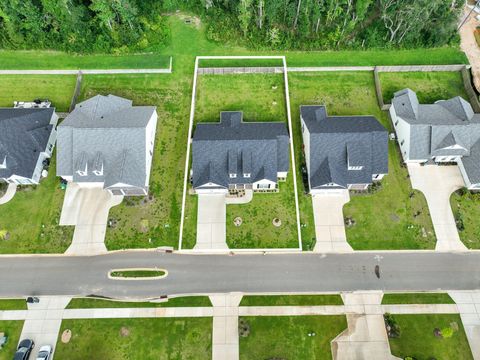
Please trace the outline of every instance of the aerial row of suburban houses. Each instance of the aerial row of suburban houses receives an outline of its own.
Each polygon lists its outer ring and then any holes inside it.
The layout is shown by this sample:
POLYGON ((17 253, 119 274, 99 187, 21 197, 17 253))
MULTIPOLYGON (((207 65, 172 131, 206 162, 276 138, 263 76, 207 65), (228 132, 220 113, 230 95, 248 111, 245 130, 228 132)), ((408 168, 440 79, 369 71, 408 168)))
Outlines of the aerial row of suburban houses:
MULTIPOLYGON (((101 186, 115 195, 144 195, 148 193, 157 120, 156 106, 133 106, 132 101, 113 95, 97 95, 76 105, 73 111, 57 126, 58 118, 54 108, 0 108, 0 181, 22 185, 37 184, 46 176, 50 158, 56 142, 57 146, 56 175, 68 182, 73 182, 83 186, 101 186)), ((241 110, 220 113, 220 121, 197 124, 192 140, 191 184, 195 193, 234 193, 248 190, 268 192, 279 190, 278 182, 286 180, 290 165, 290 135, 285 122, 245 122, 241 110)), ((321 105, 310 105, 299 108, 304 155, 308 178, 309 193, 314 194, 342 189, 365 190, 372 182, 380 180, 388 173, 388 132, 374 116, 329 116, 326 107, 321 105)), ((407 88, 394 94, 390 114, 404 162, 429 163, 458 163, 467 188, 480 189, 480 114, 474 114, 471 105, 460 97, 439 101, 434 104, 420 104, 415 93, 407 88)))

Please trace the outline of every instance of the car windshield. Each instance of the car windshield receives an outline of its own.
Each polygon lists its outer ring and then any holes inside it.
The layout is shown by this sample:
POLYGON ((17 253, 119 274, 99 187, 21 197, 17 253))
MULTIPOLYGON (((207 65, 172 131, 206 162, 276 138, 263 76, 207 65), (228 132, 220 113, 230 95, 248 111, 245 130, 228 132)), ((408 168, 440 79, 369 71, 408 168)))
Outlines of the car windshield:
POLYGON ((40 352, 39 352, 37 356, 37 360, 40 360, 47 359, 48 355, 48 352, 46 351, 42 351, 40 352))

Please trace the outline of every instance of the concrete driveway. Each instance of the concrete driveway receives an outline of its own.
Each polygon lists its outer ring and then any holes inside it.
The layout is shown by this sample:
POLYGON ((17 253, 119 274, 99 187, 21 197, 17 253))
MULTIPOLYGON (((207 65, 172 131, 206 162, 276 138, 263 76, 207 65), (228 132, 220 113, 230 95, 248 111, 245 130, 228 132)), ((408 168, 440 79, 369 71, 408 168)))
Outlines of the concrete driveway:
POLYGON ((107 251, 104 242, 108 216, 110 208, 121 203, 124 196, 115 196, 105 190, 101 186, 95 187, 82 188, 74 183, 69 183, 65 195, 60 221, 60 225, 74 225, 75 229, 72 243, 65 254, 86 255, 93 255, 103 253, 107 251))
POLYGON ((352 251, 351 246, 347 243, 346 238, 343 211, 343 207, 350 199, 348 190, 344 189, 333 192, 329 192, 324 194, 312 195, 312 202, 314 213, 316 243, 314 249, 315 252, 345 252, 352 251))
POLYGON ((422 166, 418 164, 408 164, 408 170, 413 188, 419 190, 425 195, 432 220, 437 240, 435 250, 444 251, 463 251, 467 249, 460 239, 456 226, 455 221, 450 204, 450 197, 453 192, 465 185, 458 166, 448 166, 428 165, 422 166))
POLYGON ((198 194, 198 201, 197 226, 197 240, 194 249, 199 250, 223 250, 228 249, 226 242, 226 202, 224 194, 198 194))

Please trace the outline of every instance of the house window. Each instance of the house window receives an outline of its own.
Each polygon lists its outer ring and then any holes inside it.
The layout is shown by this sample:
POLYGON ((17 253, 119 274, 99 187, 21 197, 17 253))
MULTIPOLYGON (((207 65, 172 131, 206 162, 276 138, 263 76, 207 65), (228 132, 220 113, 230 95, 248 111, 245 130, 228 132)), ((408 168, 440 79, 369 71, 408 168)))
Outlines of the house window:
POLYGON ((348 166, 348 170, 362 170, 363 168, 363 166, 348 166))
POLYGON ((404 140, 402 140, 400 144, 402 146, 404 144, 404 140))
POLYGON ((399 121, 398 120, 393 124, 396 126, 397 126, 399 121))
POLYGON ((48 148, 50 152, 51 150, 52 152, 53 146, 53 144, 49 144, 48 148))
POLYGON ((302 124, 302 133, 304 133, 304 124, 302 124))
POLYGON ((268 189, 270 188, 270 184, 258 184, 257 187, 259 189, 268 189))
POLYGON ((251 174, 249 173, 245 173, 243 174, 244 178, 250 178, 251 176, 251 174))
POLYGON ((94 170, 93 173, 97 176, 103 176, 103 165, 102 163, 101 169, 97 170, 94 170))
POLYGON ((229 176, 231 178, 236 178, 237 176, 237 174, 235 173, 230 173, 229 176))

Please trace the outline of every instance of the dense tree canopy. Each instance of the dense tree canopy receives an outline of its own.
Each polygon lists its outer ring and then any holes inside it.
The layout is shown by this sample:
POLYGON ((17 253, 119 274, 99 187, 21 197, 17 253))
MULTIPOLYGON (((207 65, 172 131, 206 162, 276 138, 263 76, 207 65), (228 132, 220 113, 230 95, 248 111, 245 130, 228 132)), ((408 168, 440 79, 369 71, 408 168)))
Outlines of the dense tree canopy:
POLYGON ((456 26, 464 2, 459 0, 212 0, 0 0, 0 48, 42 48, 81 52, 117 52, 155 50, 168 41, 168 32, 164 14, 179 9, 188 10, 200 15, 207 25, 207 36, 214 41, 242 43, 254 48, 295 49, 328 49, 374 47, 399 47, 440 46, 457 41, 456 26))

